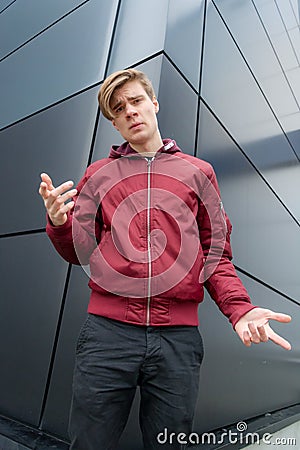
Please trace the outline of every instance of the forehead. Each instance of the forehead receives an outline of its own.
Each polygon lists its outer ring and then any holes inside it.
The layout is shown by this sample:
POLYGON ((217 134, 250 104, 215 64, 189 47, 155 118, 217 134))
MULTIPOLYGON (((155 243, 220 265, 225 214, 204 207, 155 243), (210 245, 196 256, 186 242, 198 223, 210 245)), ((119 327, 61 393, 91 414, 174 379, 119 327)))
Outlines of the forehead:
POLYGON ((122 87, 116 89, 113 94, 111 100, 112 105, 120 101, 130 98, 136 97, 142 95, 147 95, 145 90, 143 86, 139 81, 135 80, 131 81, 129 81, 125 83, 122 87))

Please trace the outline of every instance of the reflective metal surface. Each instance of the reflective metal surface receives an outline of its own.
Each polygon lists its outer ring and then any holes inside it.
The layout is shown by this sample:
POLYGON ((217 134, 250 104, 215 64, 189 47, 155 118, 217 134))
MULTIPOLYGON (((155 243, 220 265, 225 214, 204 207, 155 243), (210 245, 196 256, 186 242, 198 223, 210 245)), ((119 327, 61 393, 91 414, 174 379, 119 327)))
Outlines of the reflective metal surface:
POLYGON ((42 422, 42 428, 54 434, 66 437, 68 428, 68 418, 71 401, 72 391, 72 380, 75 355, 75 343, 86 316, 87 305, 89 298, 89 290, 87 285, 88 279, 84 270, 79 267, 73 266, 72 268, 65 305, 54 365, 44 414, 42 422))
POLYGON ((158 96, 160 104, 160 110, 158 114, 159 123, 162 136, 166 136, 176 140, 177 143, 185 153, 194 154, 195 130, 197 107, 197 96, 186 82, 182 78, 167 59, 163 59, 161 82, 158 96))
POLYGON ((200 64, 201 53, 203 24, 204 4, 204 0, 186 0, 183 2, 180 0, 169 0, 168 23, 165 44, 165 51, 177 66, 193 85, 197 91, 199 88, 200 64))
POLYGON ((0 13, 1 13, 9 7, 13 2, 13 0, 0 0, 0 13))
POLYGON ((4 238, 0 239, 1 272, 0 335, 0 357, 1 361, 0 382, 0 405, 2 415, 15 418, 37 426, 41 409, 59 314, 67 269, 67 264, 57 255, 53 252, 47 236, 43 233, 35 235, 10 238, 4 238))
MULTIPOLYGON (((249 349, 244 346, 208 296, 200 307, 199 315, 201 332, 204 338, 205 352, 204 360, 200 377, 200 388, 196 418, 194 427, 197 432, 205 432, 244 420, 282 408, 300 402, 299 377, 298 367, 300 358, 300 350, 297 327, 295 324, 283 325, 271 324, 275 330, 293 343, 293 352, 286 352, 270 342, 262 345, 252 345, 249 349)), ((243 275, 239 274, 245 286, 256 304, 292 315, 296 323, 299 318, 299 306, 283 298, 271 290, 243 275)))
POLYGON ((121 3, 120 13, 117 26, 109 67, 109 73, 128 67, 158 52, 163 50, 164 46, 168 6, 169 1, 154 0, 150 1, 144 0, 139 1, 133 0, 126 0, 121 3))
POLYGON ((77 92, 93 83, 100 81, 103 77, 111 36, 112 28, 115 16, 117 0, 91 0, 30 42, 8 58, 1 62, 0 79, 0 97, 5 113, 0 114, 0 128, 12 123, 59 100, 77 92))
POLYGON ((2 208, 7 212, 1 217, 0 234, 43 228, 45 224, 44 206, 42 200, 38 195, 38 187, 40 180, 40 173, 48 172, 56 185, 66 180, 71 179, 78 182, 87 163, 92 137, 97 107, 97 87, 32 117, 12 127, 0 132, 0 145, 3 150, 0 155, 1 172, 0 185, 2 192, 10 192, 2 197, 2 208))
MULTIPOLYGON (((285 190, 285 185, 276 183, 276 177, 269 177, 270 171, 277 170, 287 166, 296 166, 300 163, 296 153, 288 138, 288 133, 284 133, 277 118, 269 104, 263 90, 263 86, 258 83, 259 78, 263 78, 262 71, 256 67, 258 78, 254 77, 249 67, 229 33, 215 8, 208 8, 207 31, 205 43, 204 66, 202 88, 202 95, 222 123, 253 163, 275 190, 281 199, 289 206, 289 197, 285 190), (219 43, 216 50, 216 39, 219 43), (222 72, 222 77, 218 76, 222 72)), ((282 91, 279 84, 270 84, 272 91, 271 101, 274 96, 283 97, 282 106, 285 102, 285 115, 299 115, 294 104, 288 104, 286 98, 286 90, 282 91)), ((230 15, 229 23, 237 23, 237 9, 234 14, 230 15)), ((263 51, 258 55, 262 58, 267 57, 263 46, 259 46, 263 51)), ((243 3, 239 8, 246 13, 245 6, 247 2, 243 3)), ((230 4, 232 2, 220 2, 221 6, 230 4)), ((300 129, 295 118, 296 132, 300 129)), ((248 34, 241 38, 241 45, 248 34)), ((247 18, 251 21, 251 14, 246 14, 247 18)), ((299 149, 300 143, 293 139, 299 149)), ((265 65, 269 67, 268 58, 265 65)), ((243 28, 243 22, 238 27, 243 28)), ((256 31, 255 20, 253 25, 256 31)), ((240 39, 237 33, 235 38, 240 39)))
POLYGON ((284 69, 285 70, 293 69, 295 67, 299 64, 292 43, 289 38, 289 34, 285 31, 294 27, 296 22, 291 23, 291 17, 293 16, 293 12, 288 1, 284 2, 269 1, 262 4, 259 0, 254 0, 255 5, 260 16, 261 17, 270 37, 275 50, 277 53, 284 69), (287 15, 289 19, 287 22, 287 15))
MULTIPOLYGON (((225 2, 217 1, 218 8, 230 31, 233 35, 242 54, 272 109, 276 118, 287 135, 300 129, 300 96, 299 60, 296 53, 300 51, 300 32, 293 9, 288 1, 279 2, 269 1, 264 3, 260 2, 254 4, 250 1, 241 2, 239 8, 235 8, 232 1, 225 2), (274 38, 285 36, 285 47, 283 51, 284 56, 293 53, 293 63, 286 67, 277 49, 274 38), (265 14, 269 20, 264 20, 265 14), (291 39, 291 32, 294 38, 291 39)), ((300 141, 292 141, 293 150, 300 154, 300 141)))
MULTIPOLYGON (((200 118, 200 139, 198 156, 211 162, 215 168, 220 185, 224 206, 233 224, 232 244, 235 264, 261 280, 276 288, 283 293, 290 296, 298 301, 300 296, 299 261, 300 239, 299 226, 280 202, 276 195, 235 144, 226 134, 209 111, 202 104, 200 118)), ((300 182, 299 165, 282 167, 280 171, 277 167, 271 171, 270 175, 275 184, 282 185, 284 178, 285 191, 293 206, 293 214, 300 213, 297 191, 300 182), (276 179, 276 173, 281 174, 276 179)))
MULTIPOLYGON (((16 49, 30 39, 31 39, 61 17, 84 2, 84 0, 66 0, 62 2, 59 0, 51 0, 51 4, 46 2, 41 2, 38 0, 28 0, 24 2, 15 1, 13 4, 11 0, 8 3, 12 5, 0 15, 0 60, 16 49), (11 32, 11 25, 14 24, 14 33, 11 32)), ((0 3, 0 12, 3 6, 0 3)))

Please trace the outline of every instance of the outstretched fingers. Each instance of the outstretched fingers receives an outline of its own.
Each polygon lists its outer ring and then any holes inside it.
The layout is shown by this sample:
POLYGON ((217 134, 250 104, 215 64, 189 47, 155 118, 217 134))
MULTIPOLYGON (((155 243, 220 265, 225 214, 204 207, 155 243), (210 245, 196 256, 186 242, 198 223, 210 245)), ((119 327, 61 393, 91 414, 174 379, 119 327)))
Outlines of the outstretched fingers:
POLYGON ((269 339, 276 344, 287 350, 291 350, 291 344, 285 339, 272 330, 272 329, 269 325, 269 339))
POLYGON ((50 218, 53 224, 57 226, 65 223, 67 219, 67 213, 72 209, 74 205, 74 201, 68 201, 77 194, 77 190, 72 188, 74 184, 71 180, 63 183, 57 187, 54 187, 51 179, 48 174, 42 172, 41 177, 41 181, 40 185, 39 192, 43 199, 45 207, 50 218))
MULTIPOLYGON (((243 331, 242 340, 244 344, 248 347, 250 347, 252 343, 257 344, 270 340, 276 344, 280 346, 286 350, 291 350, 291 344, 285 339, 275 332, 271 327, 267 321, 267 323, 255 326, 254 322, 250 322, 247 329, 243 331)), ((289 322, 291 320, 287 320, 287 318, 283 318, 283 321, 289 322)))
POLYGON ((41 182, 39 188, 39 193, 45 201, 49 196, 49 194, 54 188, 52 181, 48 174, 44 173, 43 172, 40 176, 41 178, 41 182))

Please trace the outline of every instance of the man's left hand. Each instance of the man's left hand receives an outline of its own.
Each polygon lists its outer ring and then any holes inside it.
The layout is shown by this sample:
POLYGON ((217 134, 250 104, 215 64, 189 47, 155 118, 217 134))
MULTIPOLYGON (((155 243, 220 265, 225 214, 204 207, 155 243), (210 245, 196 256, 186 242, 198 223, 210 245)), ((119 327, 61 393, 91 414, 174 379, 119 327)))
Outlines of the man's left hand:
POLYGON ((291 322, 291 316, 281 313, 277 313, 267 309, 261 308, 254 308, 239 319, 235 326, 235 330, 244 344, 250 348, 251 343, 259 344, 261 342, 266 342, 271 340, 278 345, 287 350, 291 350, 291 345, 289 342, 273 331, 269 324, 269 320, 275 320, 279 322, 286 323, 291 322))

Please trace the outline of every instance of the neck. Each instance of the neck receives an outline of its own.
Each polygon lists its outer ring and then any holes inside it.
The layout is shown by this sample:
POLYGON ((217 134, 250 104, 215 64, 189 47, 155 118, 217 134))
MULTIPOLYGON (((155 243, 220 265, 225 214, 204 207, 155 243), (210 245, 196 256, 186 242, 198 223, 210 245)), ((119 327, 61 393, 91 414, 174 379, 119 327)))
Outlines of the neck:
POLYGON ((161 137, 159 133, 155 138, 150 141, 139 144, 137 143, 129 143, 132 148, 139 153, 143 154, 146 156, 154 156, 159 149, 163 146, 163 142, 161 137))

